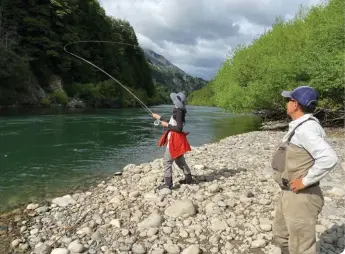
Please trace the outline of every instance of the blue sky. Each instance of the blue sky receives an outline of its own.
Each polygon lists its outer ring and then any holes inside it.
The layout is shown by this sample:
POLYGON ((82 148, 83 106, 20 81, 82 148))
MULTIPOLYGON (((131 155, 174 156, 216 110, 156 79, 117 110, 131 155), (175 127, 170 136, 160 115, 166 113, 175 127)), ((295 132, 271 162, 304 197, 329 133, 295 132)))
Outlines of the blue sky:
POLYGON ((191 75, 207 79, 211 79, 229 54, 238 44, 247 44, 271 27, 278 15, 286 20, 294 17, 302 4, 307 7, 322 2, 318 0, 203 0, 99 0, 108 15, 129 21, 136 33, 139 43, 142 47, 149 48, 164 56, 171 62, 191 75))

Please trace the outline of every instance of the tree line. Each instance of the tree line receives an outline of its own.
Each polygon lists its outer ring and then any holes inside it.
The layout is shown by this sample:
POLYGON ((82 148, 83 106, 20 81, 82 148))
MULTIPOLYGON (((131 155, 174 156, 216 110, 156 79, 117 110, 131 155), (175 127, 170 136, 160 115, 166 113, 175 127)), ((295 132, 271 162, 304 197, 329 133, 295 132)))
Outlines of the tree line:
POLYGON ((104 10, 96 0, 0 0, 0 105, 9 105, 15 103, 20 95, 29 93, 31 84, 36 82, 48 95, 42 100, 42 104, 48 104, 57 99, 62 104, 67 103, 69 97, 77 97, 95 104, 97 100, 111 100, 122 106, 135 104, 130 95, 103 73, 86 63, 66 53, 63 47, 68 43, 82 40, 99 40, 128 43, 136 46, 105 44, 74 44, 67 47, 69 51, 86 59, 99 66, 126 86, 133 90, 138 96, 148 104, 156 102, 160 97, 159 93, 153 83, 149 66, 145 58, 143 50, 138 47, 137 37, 129 22, 106 15, 104 10), (52 78, 56 76, 61 79, 63 86, 63 91, 53 91, 50 85, 52 78))
POLYGON ((309 85, 315 88, 321 96, 318 109, 324 119, 332 114, 332 119, 343 124, 344 106, 345 95, 344 90, 344 65, 345 53, 344 49, 345 43, 344 29, 345 25, 344 0, 331 0, 308 9, 302 7, 292 20, 286 21, 278 18, 271 28, 259 37, 254 39, 250 45, 240 45, 232 52, 230 56, 223 64, 216 75, 206 87, 191 94, 189 99, 191 104, 218 106, 229 110, 235 113, 259 111, 285 113, 285 103, 280 94, 282 90, 293 89, 301 85, 309 85))

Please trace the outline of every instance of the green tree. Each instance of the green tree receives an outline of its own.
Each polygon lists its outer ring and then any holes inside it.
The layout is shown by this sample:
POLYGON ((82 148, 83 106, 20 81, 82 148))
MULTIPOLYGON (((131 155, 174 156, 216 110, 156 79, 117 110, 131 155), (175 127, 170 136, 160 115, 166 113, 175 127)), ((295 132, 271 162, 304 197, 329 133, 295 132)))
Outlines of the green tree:
POLYGON ((234 112, 247 112, 264 109, 271 111, 284 109, 285 104, 280 95, 281 91, 287 89, 292 89, 300 85, 305 84, 312 86, 319 92, 321 100, 319 104, 320 108, 331 110, 344 109, 345 94, 344 89, 344 80, 345 38, 344 34, 345 20, 344 2, 340 0, 332 0, 328 2, 308 9, 302 7, 293 19, 285 22, 278 18, 272 28, 256 39, 249 45, 240 45, 231 53, 231 57, 225 61, 212 82, 204 88, 191 94, 192 104, 201 104, 201 102, 222 107, 234 112), (211 89, 213 96, 206 97, 211 89))
MULTIPOLYGON (((128 21, 107 16, 97 0, 72 0, 68 1, 58 0, 0 0, 0 56, 3 61, 0 64, 0 91, 5 91, 12 96, 7 96, 6 103, 15 103, 20 100, 21 95, 26 94, 31 81, 36 79, 38 83, 51 97, 44 101, 55 101, 54 97, 66 104, 67 97, 54 94, 50 86, 51 76, 59 76, 62 80, 63 88, 69 97, 76 97, 80 96, 96 105, 95 100, 108 100, 120 101, 122 105, 139 105, 135 102, 129 103, 128 93, 101 71, 82 61, 66 53, 63 48, 67 43, 81 41, 90 41, 95 40, 117 42, 118 44, 85 43, 73 44, 68 47, 69 51, 88 60, 103 69, 126 86, 139 93, 146 102, 154 102, 158 92, 153 83, 150 69, 143 52, 138 43, 134 30, 128 21)), ((5 104, 0 96, 0 105, 5 104)), ((42 103, 46 106, 50 103, 42 103)))

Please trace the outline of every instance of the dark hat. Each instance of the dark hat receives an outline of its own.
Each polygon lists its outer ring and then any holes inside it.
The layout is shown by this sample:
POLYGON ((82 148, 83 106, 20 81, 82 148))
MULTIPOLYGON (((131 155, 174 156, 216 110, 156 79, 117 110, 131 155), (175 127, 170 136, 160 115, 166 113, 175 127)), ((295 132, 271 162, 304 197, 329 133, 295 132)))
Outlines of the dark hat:
POLYGON ((311 108, 315 108, 317 104, 318 100, 318 94, 314 88, 307 86, 301 86, 299 87, 298 87, 292 91, 284 91, 280 94, 284 97, 291 98, 296 101, 303 106, 305 106, 311 108))

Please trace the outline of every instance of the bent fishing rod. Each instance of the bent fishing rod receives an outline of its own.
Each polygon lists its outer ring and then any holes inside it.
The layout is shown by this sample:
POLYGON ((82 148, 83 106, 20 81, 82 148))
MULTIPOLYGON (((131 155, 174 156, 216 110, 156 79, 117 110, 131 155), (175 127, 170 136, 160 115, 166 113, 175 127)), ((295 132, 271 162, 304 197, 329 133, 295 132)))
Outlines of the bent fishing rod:
MULTIPOLYGON (((141 47, 132 44, 121 42, 103 41, 99 40, 96 40, 92 41, 79 41, 71 42, 65 45, 64 47, 64 51, 72 55, 77 58, 82 60, 96 68, 105 74, 120 85, 135 98, 152 117, 153 112, 134 94, 125 86, 123 84, 108 73, 96 65, 89 61, 71 52, 70 52, 66 49, 69 45, 73 44, 84 43, 101 43, 118 44, 136 47, 139 48, 141 47)), ((159 125, 161 121, 157 119, 157 120, 154 121, 154 125, 157 126, 159 125)))

